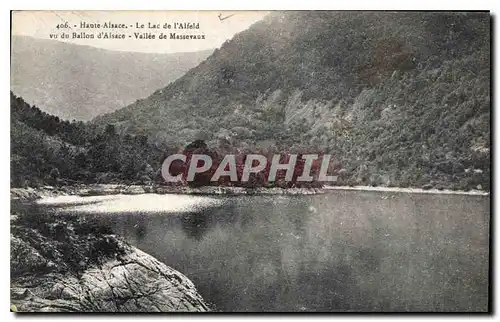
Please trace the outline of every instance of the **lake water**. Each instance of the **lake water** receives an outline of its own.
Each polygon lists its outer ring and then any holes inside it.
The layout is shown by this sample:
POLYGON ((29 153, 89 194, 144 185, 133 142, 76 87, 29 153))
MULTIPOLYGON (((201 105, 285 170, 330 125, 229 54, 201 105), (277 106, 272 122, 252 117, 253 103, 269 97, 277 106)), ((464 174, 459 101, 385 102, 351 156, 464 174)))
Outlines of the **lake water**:
POLYGON ((479 196, 385 192, 331 191, 326 194, 309 196, 277 196, 204 197, 180 195, 156 195, 89 197, 46 200, 46 204, 66 204, 59 211, 86 216, 96 216, 130 243, 183 273, 193 281, 202 296, 220 311, 486 311, 488 307, 489 231, 489 196, 479 196))

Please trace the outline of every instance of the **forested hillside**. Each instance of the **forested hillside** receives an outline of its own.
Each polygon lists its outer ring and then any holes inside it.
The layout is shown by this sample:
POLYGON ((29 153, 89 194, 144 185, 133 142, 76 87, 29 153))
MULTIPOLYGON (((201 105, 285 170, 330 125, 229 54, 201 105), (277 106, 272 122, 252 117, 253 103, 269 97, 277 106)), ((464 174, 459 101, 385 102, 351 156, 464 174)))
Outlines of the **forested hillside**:
POLYGON ((275 12, 225 43, 204 61, 176 81, 148 97, 113 113, 96 118, 95 123, 100 129, 109 124, 115 125, 118 132, 146 135, 162 146, 183 146, 196 139, 206 140, 210 148, 222 149, 226 146, 250 150, 265 147, 283 151, 320 151, 334 155, 343 167, 341 184, 358 184, 466 189, 472 188, 489 189, 490 159, 490 13, 400 12, 312 12, 275 12))
POLYGON ((155 54, 113 51, 51 40, 46 40, 22 36, 13 36, 11 46, 11 91, 47 112, 65 119, 88 120, 102 113, 108 113, 151 94, 157 89, 165 86, 205 59, 213 50, 189 53, 155 54))
POLYGON ((155 169, 159 167, 163 152, 149 143, 146 136, 117 135, 112 125, 107 126, 104 131, 99 131, 93 126, 80 122, 70 122, 62 120, 58 117, 46 113, 35 107, 30 106, 21 98, 11 93, 11 187, 36 186, 48 184, 57 185, 77 183, 145 183, 150 182, 154 179, 155 169))

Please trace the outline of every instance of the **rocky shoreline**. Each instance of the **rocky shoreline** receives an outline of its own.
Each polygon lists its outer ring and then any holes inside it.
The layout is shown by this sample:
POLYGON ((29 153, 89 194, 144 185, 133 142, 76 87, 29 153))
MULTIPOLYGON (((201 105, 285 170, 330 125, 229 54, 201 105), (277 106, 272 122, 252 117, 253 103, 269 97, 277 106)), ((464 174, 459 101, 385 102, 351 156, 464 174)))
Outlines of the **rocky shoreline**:
POLYGON ((427 194, 443 194, 466 195, 478 195, 485 196, 489 195, 489 191, 479 190, 471 190, 467 191, 444 189, 435 189, 413 188, 384 187, 380 186, 376 187, 368 186, 332 186, 330 187, 325 187, 322 189, 329 191, 339 190, 362 191, 390 192, 408 193, 427 194))
POLYGON ((11 246, 14 252, 20 251, 26 257, 21 262, 11 259, 11 264, 19 265, 26 269, 36 269, 36 273, 30 272, 11 278, 11 303, 17 312, 208 312, 209 308, 197 291, 192 282, 184 275, 136 248, 130 246, 126 254, 106 261, 100 265, 94 265, 79 273, 69 271, 65 273, 54 269, 58 265, 46 259, 22 239, 11 235, 11 246), (40 274, 41 270, 47 273, 40 274))
MULTIPOLYGON (((130 245, 104 227, 77 217, 66 217, 44 212, 14 202, 11 206, 10 264, 11 268, 11 311, 20 312, 208 312, 210 308, 187 277, 140 250, 130 245)), ((62 188, 45 187, 38 189, 11 189, 11 201, 30 201, 40 198, 81 193, 85 190, 62 188)), ((98 191, 108 192, 110 188, 98 191)))
POLYGON ((82 196, 94 196, 124 194, 132 195, 149 193, 162 194, 214 195, 227 195, 231 196, 246 195, 310 195, 327 193, 328 191, 339 190, 373 191, 388 192, 420 193, 441 194, 480 195, 489 195, 489 191, 479 190, 461 191, 457 190, 441 189, 408 188, 388 187, 356 186, 326 186, 322 188, 258 188, 226 187, 208 186, 195 188, 182 186, 133 185, 113 184, 93 184, 91 185, 76 185, 56 187, 50 186, 45 186, 38 188, 11 188, 11 200, 32 200, 47 197, 52 197, 69 195, 82 196))
POLYGON ((54 197, 63 195, 90 196, 110 195, 119 194, 127 194, 131 195, 148 193, 165 194, 180 194, 203 195, 301 195, 308 195, 324 193, 326 190, 319 188, 290 188, 286 189, 280 188, 257 188, 251 189, 239 187, 226 187, 208 186, 196 188, 180 186, 176 187, 147 185, 98 184, 91 185, 77 185, 56 187, 50 186, 45 186, 38 188, 11 188, 11 200, 30 200, 48 197, 54 197))

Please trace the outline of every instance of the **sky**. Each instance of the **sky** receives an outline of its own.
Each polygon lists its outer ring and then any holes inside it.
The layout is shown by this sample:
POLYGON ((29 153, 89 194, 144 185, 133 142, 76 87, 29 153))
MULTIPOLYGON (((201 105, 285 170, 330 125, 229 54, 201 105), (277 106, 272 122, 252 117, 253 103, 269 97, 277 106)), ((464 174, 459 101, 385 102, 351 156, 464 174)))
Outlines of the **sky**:
POLYGON ((220 47, 223 42, 231 38, 237 33, 246 29, 254 23, 262 19, 269 12, 263 11, 13 11, 12 16, 12 34, 28 36, 44 39, 50 39, 50 34, 57 34, 60 41, 90 46, 112 50, 141 52, 158 53, 190 52, 220 47), (205 34, 205 39, 188 40, 158 39, 161 32, 169 36, 172 31, 178 34, 205 34), (92 24, 108 22, 127 25, 127 29, 109 29, 97 28, 93 29, 81 28, 81 22, 92 24), (173 29, 175 23, 199 23, 199 29, 189 30, 162 29, 165 23, 170 24, 173 29), (125 39, 97 39, 97 33, 107 31, 122 33, 126 34, 125 39), (156 35, 156 39, 135 39, 134 32, 150 32, 156 35), (94 33, 94 39, 84 39, 72 38, 75 31, 79 36, 82 31, 87 34, 94 33), (160 24, 161 29, 147 29, 148 23, 155 24, 160 24), (61 39, 59 35, 65 31, 71 36, 67 39, 61 39), (137 29, 136 23, 145 25, 145 29, 137 29), (62 24, 64 28, 57 28, 58 24, 62 24), (219 14, 222 18, 229 17, 220 21, 219 14), (68 22, 69 29, 64 25, 68 22))

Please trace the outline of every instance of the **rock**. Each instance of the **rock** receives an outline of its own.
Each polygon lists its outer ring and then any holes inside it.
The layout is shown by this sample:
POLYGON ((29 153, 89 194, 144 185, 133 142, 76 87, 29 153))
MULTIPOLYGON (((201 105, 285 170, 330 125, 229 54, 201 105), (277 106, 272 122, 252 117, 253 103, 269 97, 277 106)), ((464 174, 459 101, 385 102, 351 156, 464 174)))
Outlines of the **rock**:
POLYGON ((15 305, 18 312, 167 312, 177 311, 204 312, 209 309, 191 281, 187 277, 113 235, 98 230, 89 223, 84 223, 75 218, 71 221, 66 216, 62 219, 52 216, 42 217, 44 223, 33 223, 29 218, 11 223, 11 305, 15 305))
POLYGON ((31 188, 12 188, 11 191, 11 199, 16 200, 28 200, 37 199, 41 197, 40 195, 35 189, 31 188))
POLYGON ((131 185, 120 189, 120 193, 127 194, 132 194, 130 195, 138 194, 142 194, 146 193, 146 189, 144 189, 148 186, 135 185, 131 185))
POLYGON ((54 197, 62 195, 97 196, 123 194, 139 194, 148 193, 167 194, 172 193, 208 195, 243 195, 247 194, 258 195, 272 195, 276 194, 301 195, 299 194, 307 195, 325 193, 322 189, 313 187, 289 188, 285 189, 277 187, 261 187, 255 188, 216 186, 191 187, 183 186, 143 185, 94 184, 90 185, 68 186, 62 186, 59 190, 40 188, 36 189, 30 188, 11 188, 11 200, 25 200, 29 201, 46 197, 54 197))
POLYGON ((268 188, 261 187, 255 188, 233 187, 208 186, 198 187, 165 186, 157 186, 154 190, 154 192, 160 194, 177 193, 199 195, 244 195, 248 194, 253 195, 307 195, 324 193, 324 189, 312 188, 289 188, 285 189, 276 187, 268 188))
POLYGON ((138 249, 134 249, 131 253, 115 260, 110 260, 100 267, 93 267, 88 269, 79 276, 69 273, 63 275, 59 274, 47 274, 43 276, 34 276, 30 278, 15 279, 11 285, 11 302, 16 305, 19 312, 165 312, 179 311, 204 312, 209 310, 203 299, 197 292, 194 285, 188 278, 138 249))

